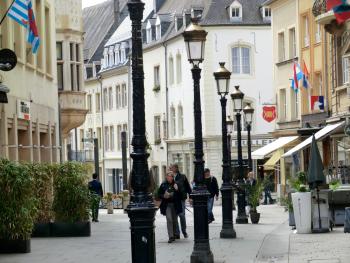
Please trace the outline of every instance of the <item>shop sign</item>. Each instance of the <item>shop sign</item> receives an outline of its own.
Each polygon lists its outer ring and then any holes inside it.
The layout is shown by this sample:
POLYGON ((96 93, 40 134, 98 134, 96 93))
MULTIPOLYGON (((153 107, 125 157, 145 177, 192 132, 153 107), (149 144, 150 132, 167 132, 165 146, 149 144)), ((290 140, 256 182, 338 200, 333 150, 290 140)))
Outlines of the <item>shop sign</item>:
MULTIPOLYGON (((273 139, 252 139, 251 142, 252 147, 261 147, 269 144, 275 140, 273 139)), ((238 143, 236 139, 234 138, 232 138, 233 146, 238 146, 238 143)), ((248 140, 244 139, 243 141, 242 139, 242 146, 247 146, 248 144, 248 140)))
POLYGON ((25 101, 21 100, 17 100, 17 114, 19 119, 30 120, 30 102, 25 101))
POLYGON ((277 115, 276 110, 276 106, 264 106, 263 109, 263 116, 264 120, 270 123, 276 119, 277 115))

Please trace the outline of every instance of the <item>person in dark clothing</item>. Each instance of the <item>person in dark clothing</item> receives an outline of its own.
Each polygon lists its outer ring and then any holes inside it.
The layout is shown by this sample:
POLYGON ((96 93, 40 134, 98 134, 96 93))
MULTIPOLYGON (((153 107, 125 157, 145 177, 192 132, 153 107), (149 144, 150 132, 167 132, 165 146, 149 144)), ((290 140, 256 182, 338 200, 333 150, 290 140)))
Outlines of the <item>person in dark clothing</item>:
POLYGON ((215 220, 212 210, 213 210, 214 198, 215 196, 217 201, 218 200, 219 194, 219 189, 217 179, 213 176, 211 174, 209 169, 207 167, 204 171, 204 177, 206 186, 208 191, 209 191, 210 195, 208 199, 208 222, 209 224, 215 220))
POLYGON ((271 192, 273 189, 273 179, 271 175, 269 175, 269 176, 265 174, 264 187, 264 205, 267 205, 267 199, 269 199, 269 204, 273 204, 274 202, 273 198, 272 200, 271 192))
POLYGON ((167 224, 167 229, 169 238, 168 243, 171 243, 175 241, 176 227, 177 215, 182 214, 181 193, 179 187, 175 182, 174 177, 174 172, 169 171, 166 176, 166 180, 160 186, 158 190, 158 195, 161 200, 160 211, 162 215, 166 216, 167 224))
POLYGON ((255 178, 254 179, 254 174, 253 172, 249 172, 248 175, 248 179, 246 181, 247 186, 246 191, 246 203, 248 206, 252 206, 251 205, 248 200, 249 200, 249 198, 250 192, 252 187, 256 185, 257 182, 255 178))
POLYGON ((93 180, 88 183, 88 187, 90 191, 93 195, 94 197, 92 201, 91 207, 92 213, 92 221, 95 222, 99 222, 98 218, 99 210, 99 206, 100 200, 103 196, 103 193, 102 184, 98 181, 96 172, 93 175, 93 180))
MULTIPOLYGON (((186 176, 185 175, 180 173, 179 169, 177 164, 172 164, 170 167, 170 171, 172 171, 175 175, 175 181, 179 188, 179 192, 181 193, 182 213, 181 213, 177 216, 180 218, 181 230, 185 238, 189 238, 186 230, 186 227, 187 229, 185 212, 186 208, 186 200, 188 197, 192 192, 192 190, 189 182, 186 176)), ((179 227, 178 220, 176 220, 176 231, 175 238, 178 239, 180 238, 180 229, 179 227)))

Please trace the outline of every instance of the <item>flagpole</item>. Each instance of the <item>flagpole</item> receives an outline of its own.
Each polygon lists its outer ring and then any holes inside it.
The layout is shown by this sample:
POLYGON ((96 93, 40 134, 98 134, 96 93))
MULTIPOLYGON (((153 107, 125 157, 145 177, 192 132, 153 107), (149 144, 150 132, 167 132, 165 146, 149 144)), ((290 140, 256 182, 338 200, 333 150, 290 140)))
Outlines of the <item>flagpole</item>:
POLYGON ((5 13, 0 22, 0 26, 2 24, 6 17, 9 11, 13 4, 14 4, 15 0, 13 0, 11 4, 5 13))

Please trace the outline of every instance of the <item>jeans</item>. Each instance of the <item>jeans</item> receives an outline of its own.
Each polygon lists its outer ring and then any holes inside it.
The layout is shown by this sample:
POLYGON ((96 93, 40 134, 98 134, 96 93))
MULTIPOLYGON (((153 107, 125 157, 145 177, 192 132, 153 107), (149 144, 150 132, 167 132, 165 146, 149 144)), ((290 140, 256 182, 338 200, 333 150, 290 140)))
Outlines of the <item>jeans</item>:
MULTIPOLYGON (((186 223, 186 219, 185 214, 186 206, 185 204, 186 200, 183 200, 181 201, 182 205, 182 213, 178 214, 179 219, 180 217, 181 230, 183 234, 184 234, 188 233, 186 231, 187 226, 186 223)), ((180 236, 180 230, 177 218, 176 221, 176 235, 179 236, 180 236)))
POLYGON ((214 221, 214 216, 212 210, 213 210, 214 198, 215 197, 209 197, 208 200, 208 220, 210 221, 214 221))
POLYGON ((177 218, 175 208, 173 203, 168 203, 166 211, 167 230, 168 232, 169 239, 176 237, 174 236, 176 229, 176 224, 177 218))
POLYGON ((272 204, 273 202, 273 200, 271 196, 271 192, 268 190, 266 191, 264 191, 264 204, 267 204, 267 200, 269 197, 269 204, 272 204))

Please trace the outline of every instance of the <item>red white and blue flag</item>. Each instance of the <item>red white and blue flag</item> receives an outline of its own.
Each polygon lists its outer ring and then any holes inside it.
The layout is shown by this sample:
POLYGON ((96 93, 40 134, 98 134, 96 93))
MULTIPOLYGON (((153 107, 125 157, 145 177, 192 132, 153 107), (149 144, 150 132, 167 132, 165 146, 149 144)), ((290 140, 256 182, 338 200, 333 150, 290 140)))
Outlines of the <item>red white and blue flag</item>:
POLYGON ((308 88, 309 86, 309 72, 306 64, 304 60, 303 62, 303 86, 304 88, 308 88))
POLYGON ((341 24, 345 22, 346 20, 350 19, 350 1, 348 0, 327 0, 327 11, 331 10, 331 8, 334 12, 334 14, 338 23, 341 24))
POLYGON ((325 107, 324 102, 324 96, 311 96, 311 109, 312 111, 317 110, 323 111, 325 107))
POLYGON ((292 87, 295 92, 298 92, 299 88, 299 82, 302 78, 303 80, 303 72, 302 72, 299 64, 295 62, 293 66, 293 74, 292 83, 292 87))
POLYGON ((15 0, 10 8, 8 12, 8 16, 13 19, 28 30, 28 37, 27 41, 31 44, 32 48, 32 52, 35 54, 37 51, 40 44, 40 40, 35 20, 35 18, 32 6, 31 0, 15 0))

